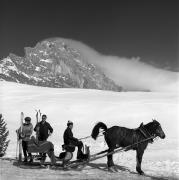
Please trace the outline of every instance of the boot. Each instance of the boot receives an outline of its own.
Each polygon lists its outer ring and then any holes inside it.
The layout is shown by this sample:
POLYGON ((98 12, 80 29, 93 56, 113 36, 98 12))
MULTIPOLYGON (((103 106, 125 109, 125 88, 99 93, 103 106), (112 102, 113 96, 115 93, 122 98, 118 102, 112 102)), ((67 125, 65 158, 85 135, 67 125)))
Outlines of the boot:
POLYGON ((31 156, 29 162, 30 163, 34 162, 33 161, 33 158, 31 156))
POLYGON ((78 150, 77 154, 77 158, 78 160, 82 160, 83 152, 80 150, 78 150))
POLYGON ((24 157, 24 161, 22 162, 26 163, 27 161, 27 157, 24 157))
POLYGON ((33 161, 32 154, 30 153, 28 153, 28 159, 30 159, 29 162, 30 163, 34 162, 33 161))

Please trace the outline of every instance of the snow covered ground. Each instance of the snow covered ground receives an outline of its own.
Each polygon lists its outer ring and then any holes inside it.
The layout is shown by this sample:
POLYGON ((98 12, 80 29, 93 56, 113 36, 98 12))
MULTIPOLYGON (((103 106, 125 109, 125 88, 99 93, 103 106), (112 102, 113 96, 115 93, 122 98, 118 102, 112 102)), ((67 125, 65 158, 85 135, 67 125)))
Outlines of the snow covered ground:
MULTIPOLYGON (((170 179, 179 179, 179 128, 178 124, 179 112, 179 99, 177 93, 157 92, 114 92, 95 90, 73 89, 59 89, 45 88, 6 82, 0 82, 0 113, 2 113, 10 132, 9 136, 10 142, 6 156, 11 157, 15 157, 16 153, 16 135, 15 130, 20 126, 20 113, 22 110, 25 114, 25 116, 31 116, 34 127, 36 122, 35 115, 35 109, 40 109, 42 113, 47 115, 47 120, 55 130, 49 140, 53 142, 55 146, 55 154, 58 155, 61 151, 61 146, 63 142, 63 133, 66 127, 67 120, 70 120, 74 122, 74 127, 73 131, 75 136, 79 138, 90 135, 92 129, 97 122, 101 121, 107 124, 108 127, 115 125, 124 126, 130 128, 135 128, 139 126, 141 122, 147 123, 153 119, 151 118, 156 118, 161 124, 166 136, 165 140, 159 139, 151 145, 150 143, 144 154, 142 165, 143 170, 147 174, 146 179, 154 177, 170 179)), ((68 172, 58 173, 53 171, 49 173, 53 176, 53 173, 62 180, 64 176, 68 179, 87 179, 115 179, 120 176, 121 178, 138 179, 131 172, 135 172, 135 165, 136 163, 134 150, 114 155, 114 163, 120 166, 120 173, 110 175, 105 170, 104 172, 98 169, 106 166, 106 158, 101 159, 92 163, 93 167, 87 167, 80 173, 72 171, 70 176, 68 172)), ((91 154, 107 148, 107 147, 102 136, 96 141, 89 139, 83 142, 90 146, 91 154)), ((3 175, 3 171, 1 171, 1 176, 5 179, 11 179, 9 175, 3 175)), ((10 167, 11 171, 15 173, 15 167, 10 167)), ((41 174, 42 176, 44 172, 43 169, 41 174)), ((1 164, 1 170, 4 168, 1 164)))

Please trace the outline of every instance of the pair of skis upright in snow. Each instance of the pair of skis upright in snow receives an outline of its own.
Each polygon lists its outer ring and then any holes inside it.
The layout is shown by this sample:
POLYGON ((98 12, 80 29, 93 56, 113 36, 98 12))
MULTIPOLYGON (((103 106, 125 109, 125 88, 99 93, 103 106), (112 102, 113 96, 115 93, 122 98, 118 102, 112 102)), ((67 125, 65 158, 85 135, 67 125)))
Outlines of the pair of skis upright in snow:
MULTIPOLYGON (((40 109, 38 110, 36 110, 36 125, 38 124, 41 118, 41 114, 40 109)), ((38 143, 39 132, 39 128, 37 125, 36 129, 36 139, 38 143)))
POLYGON ((19 154, 18 158, 21 163, 22 159, 22 130, 23 124, 24 114, 25 113, 21 112, 20 117, 20 132, 18 132, 19 134, 18 135, 19 149, 19 154))

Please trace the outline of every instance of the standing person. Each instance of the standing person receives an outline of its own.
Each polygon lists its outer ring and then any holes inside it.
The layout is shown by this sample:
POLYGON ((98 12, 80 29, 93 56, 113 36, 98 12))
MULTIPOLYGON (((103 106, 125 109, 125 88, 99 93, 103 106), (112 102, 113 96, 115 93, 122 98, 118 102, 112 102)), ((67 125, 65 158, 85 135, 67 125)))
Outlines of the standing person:
MULTIPOLYGON (((42 116, 42 121, 41 121, 38 123, 36 125, 34 129, 34 130, 38 135, 38 141, 46 141, 51 134, 53 133, 53 129, 49 123, 47 122, 46 121, 47 117, 44 113, 42 116)), ((42 153, 42 155, 41 153, 43 161, 45 161, 46 155, 46 153, 42 153)))
POLYGON ((33 162, 32 156, 31 153, 28 153, 28 141, 30 141, 30 137, 32 134, 33 130, 33 126, 31 122, 31 118, 29 117, 25 117, 25 122, 22 127, 22 133, 20 133, 20 128, 17 130, 16 131, 18 134, 19 138, 22 138, 22 145, 24 157, 24 162, 27 162, 27 152, 29 156, 30 157, 30 161, 28 162, 33 162))
POLYGON ((41 121, 38 123, 36 125, 34 129, 35 132, 39 131, 38 132, 38 140, 41 141, 46 141, 51 134, 53 133, 53 129, 49 123, 47 122, 46 121, 47 117, 44 113, 42 116, 42 121, 41 121))
POLYGON ((71 145, 76 146, 78 147, 77 158, 78 159, 80 159, 81 154, 83 154, 82 151, 83 143, 77 139, 78 138, 73 137, 72 128, 73 130, 73 122, 69 121, 67 123, 67 127, 65 131, 63 136, 64 140, 64 144, 67 145, 71 145))

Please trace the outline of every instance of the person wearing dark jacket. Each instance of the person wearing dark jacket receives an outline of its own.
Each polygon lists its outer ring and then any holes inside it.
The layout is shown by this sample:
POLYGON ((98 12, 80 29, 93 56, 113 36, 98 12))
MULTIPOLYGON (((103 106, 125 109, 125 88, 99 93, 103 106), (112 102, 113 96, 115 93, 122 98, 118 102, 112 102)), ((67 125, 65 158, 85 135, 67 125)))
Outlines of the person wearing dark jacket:
POLYGON ((38 140, 41 141, 46 141, 49 136, 49 135, 53 133, 53 129, 49 123, 47 122, 46 121, 47 117, 44 113, 44 115, 42 115, 42 121, 41 121, 38 123, 36 125, 34 129, 35 133, 36 131, 38 135, 38 140))
POLYGON ((73 122, 69 121, 68 121, 66 130, 65 131, 63 135, 64 143, 66 145, 71 145, 76 146, 78 147, 77 160, 82 152, 83 143, 77 139, 78 138, 73 137, 72 128, 73 130, 73 122))
MULTIPOLYGON (((38 123, 36 125, 34 129, 34 130, 37 134, 38 141, 46 141, 51 134, 53 133, 53 129, 49 123, 47 122, 46 121, 47 117, 44 113, 42 116, 42 121, 41 121, 38 123)), ((46 153, 40 153, 40 154, 42 157, 42 163, 44 163, 46 158, 46 153)))

